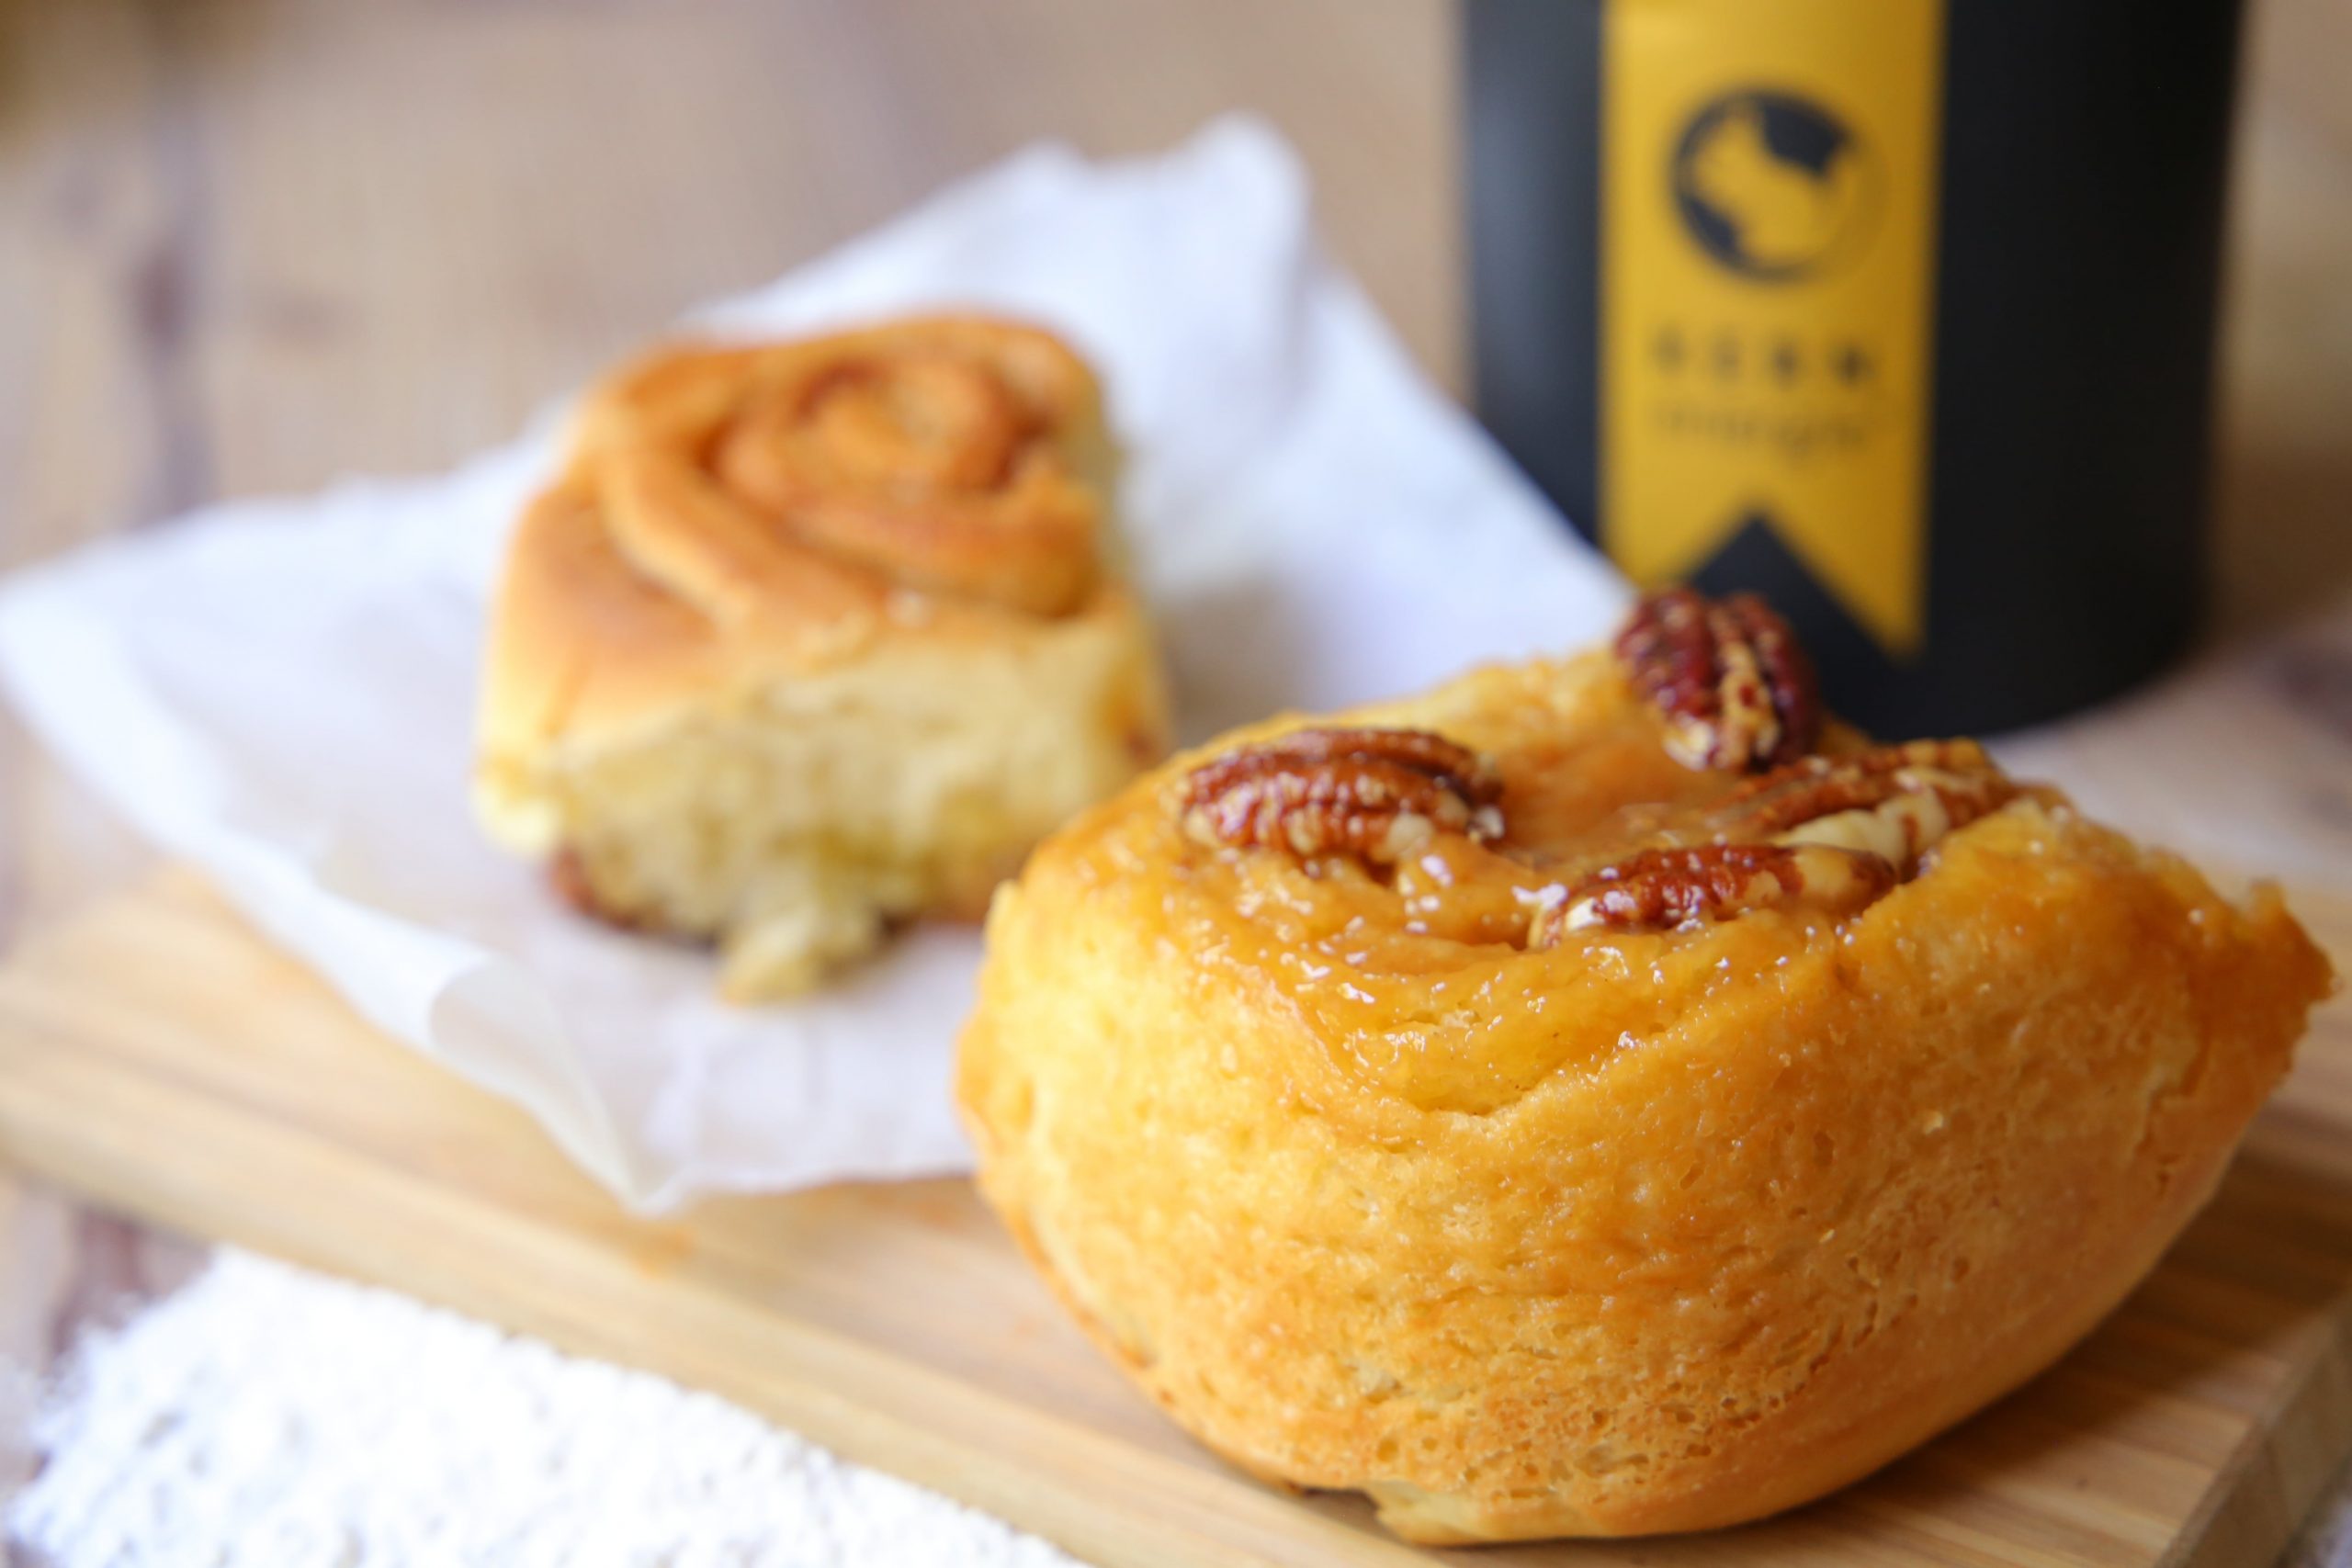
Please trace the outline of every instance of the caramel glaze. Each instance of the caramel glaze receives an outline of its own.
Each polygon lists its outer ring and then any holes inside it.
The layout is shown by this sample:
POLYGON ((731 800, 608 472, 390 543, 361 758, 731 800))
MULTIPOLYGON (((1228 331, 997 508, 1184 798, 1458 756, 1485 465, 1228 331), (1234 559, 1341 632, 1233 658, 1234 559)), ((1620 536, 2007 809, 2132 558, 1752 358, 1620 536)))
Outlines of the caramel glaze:
MULTIPOLYGON (((1507 834, 1492 844, 1444 832, 1391 870, 1347 855, 1305 858, 1269 847, 1205 845, 1185 835, 1166 796, 1202 754, 1179 759, 1159 780, 1098 813, 1057 847, 1103 897, 1140 901, 1133 915, 1197 958, 1204 975, 1260 993, 1264 1006, 1295 1011, 1346 1077, 1427 1111, 1492 1111, 1554 1072, 1599 1068, 1614 1051, 1634 1047, 1720 988, 1741 987, 1792 963, 1843 923, 1814 909, 1762 909, 1655 933, 1579 929, 1542 952, 1528 947, 1532 917, 1584 876, 1645 844, 1706 841, 1710 810, 1745 783, 1739 773, 1689 769, 1668 754, 1664 721, 1601 657, 1482 672, 1458 715, 1411 718, 1487 755, 1501 773, 1507 834)), ((1834 756, 1863 749, 1861 737, 1833 725, 1817 750, 1834 756)))

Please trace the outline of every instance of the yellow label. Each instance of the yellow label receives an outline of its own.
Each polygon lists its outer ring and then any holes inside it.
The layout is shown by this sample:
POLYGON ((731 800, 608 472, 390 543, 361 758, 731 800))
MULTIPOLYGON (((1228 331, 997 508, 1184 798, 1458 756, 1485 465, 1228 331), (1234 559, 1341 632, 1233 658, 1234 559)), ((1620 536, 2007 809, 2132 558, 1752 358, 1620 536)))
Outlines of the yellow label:
POLYGON ((1601 512, 1604 546, 1629 576, 1645 585, 1692 574, 1751 522, 1768 527, 1890 655, 1914 654, 1922 637, 1943 0, 1612 0, 1604 9, 1601 201, 1601 512))

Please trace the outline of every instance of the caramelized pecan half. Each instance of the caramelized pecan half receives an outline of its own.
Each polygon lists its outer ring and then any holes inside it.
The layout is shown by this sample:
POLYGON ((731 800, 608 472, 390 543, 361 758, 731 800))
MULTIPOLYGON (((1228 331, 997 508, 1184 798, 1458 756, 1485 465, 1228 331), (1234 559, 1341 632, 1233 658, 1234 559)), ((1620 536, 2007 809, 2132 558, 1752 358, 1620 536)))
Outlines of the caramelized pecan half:
POLYGON ((1869 851, 1908 871, 1937 840, 2015 799, 2019 788, 1996 769, 1979 745, 1970 740, 1927 740, 1881 747, 1842 758, 1809 757, 1745 783, 1726 801, 1726 828, 1737 838, 1765 837, 1869 851))
POLYGON ((1924 859, 1945 836, 2008 803, 2021 793, 1973 741, 1924 741, 1875 749, 1842 758, 1809 757, 1740 785, 1707 820, 1716 832, 1712 843, 1648 847, 1587 877, 1538 916, 1530 932, 1532 946, 1550 946, 1568 932, 1597 925, 1621 931, 1660 931, 1767 908, 1809 907, 1837 917, 1853 914, 1920 872, 1924 859))
POLYGON ((1347 852, 1378 864, 1395 864, 1438 831, 1461 832, 1482 840, 1501 836, 1500 780, 1486 759, 1436 734, 1403 728, 1302 729, 1225 754, 1196 768, 1184 781, 1179 803, 1186 832, 1203 843, 1286 848, 1305 858, 1347 852))
POLYGON ((1742 593, 1714 603, 1686 587, 1652 592, 1639 602, 1619 635, 1614 648, 1633 683, 1657 707, 1667 723, 1668 752, 1689 768, 1736 771, 1761 770, 1803 757, 1815 745, 1821 724, 1821 706, 1812 664, 1785 622, 1756 595, 1742 593))
POLYGON ((1540 912, 1531 932, 1532 946, 1550 946, 1569 931, 1594 926, 1630 931, 1660 931, 1705 920, 1727 919, 1749 909, 1803 904, 1836 915, 1858 911, 1894 886, 1900 878, 1893 863, 1876 854, 1807 844, 1719 843, 1698 846, 1647 850, 1592 874, 1560 902, 1540 912))

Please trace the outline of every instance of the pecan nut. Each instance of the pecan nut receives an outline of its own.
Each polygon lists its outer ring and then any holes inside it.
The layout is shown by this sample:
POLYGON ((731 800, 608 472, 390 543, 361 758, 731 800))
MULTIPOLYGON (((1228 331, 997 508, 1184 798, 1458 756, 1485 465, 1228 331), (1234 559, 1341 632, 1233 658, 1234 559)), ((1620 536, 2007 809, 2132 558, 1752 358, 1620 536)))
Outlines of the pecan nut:
POLYGON ((1836 758, 1811 757, 1750 780, 1705 819, 1715 832, 1712 843, 1650 847, 1589 875, 1539 914, 1530 931, 1533 946, 1551 946, 1571 931, 1597 926, 1622 931, 1664 931, 1768 908, 1809 908, 1839 918, 1858 912, 1918 873, 1943 838, 2007 804, 2022 793, 1973 741, 1920 741, 1836 758))
POLYGON ((1665 718, 1668 750, 1688 768, 1735 771, 1762 770, 1795 760, 1811 750, 1819 735, 1822 710, 1813 666, 1786 623, 1759 598, 1744 592, 1715 603, 1685 587, 1653 592, 1639 602, 1616 639, 1615 649, 1631 680, 1665 718))
POLYGON ((1539 913, 1531 931, 1532 946, 1550 947, 1570 931, 1599 926, 1623 931, 1661 931, 1704 921, 1724 919, 1754 908, 1806 906, 1838 917, 1860 910, 1894 886, 1900 878, 1894 865, 1878 854, 1813 844, 1721 843, 1644 851, 1588 878, 1565 898, 1539 913))
POLYGON ((1927 740, 1881 747, 1842 758, 1809 758, 1750 780, 1732 794, 1724 827, 1735 836, 1831 845, 1878 853, 1908 874, 1938 840, 2015 799, 2019 787, 1996 769, 1979 745, 1969 740, 1927 740))
POLYGON ((1331 728, 1300 730, 1227 753, 1194 769, 1184 781, 1179 802, 1186 832, 1199 841, 1215 845, 1282 847, 1307 858, 1347 852, 1376 864, 1395 864, 1439 831, 1460 832, 1481 841, 1501 837, 1500 779, 1487 760, 1436 734, 1407 729, 1331 728))

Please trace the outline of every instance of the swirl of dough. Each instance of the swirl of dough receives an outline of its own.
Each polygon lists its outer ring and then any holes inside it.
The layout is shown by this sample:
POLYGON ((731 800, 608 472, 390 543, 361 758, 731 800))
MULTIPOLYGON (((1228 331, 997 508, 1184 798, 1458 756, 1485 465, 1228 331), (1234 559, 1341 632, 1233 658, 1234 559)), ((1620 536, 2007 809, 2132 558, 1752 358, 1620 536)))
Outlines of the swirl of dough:
POLYGON ((618 378, 590 403, 580 423, 572 473, 599 499, 615 546, 640 574, 722 624, 780 610, 804 621, 834 621, 902 589, 1040 616, 1064 615, 1080 606, 1099 579, 1105 450, 1095 384, 1085 366, 1058 340, 1037 328, 980 318, 941 316, 775 345, 673 348, 618 378))

